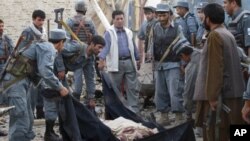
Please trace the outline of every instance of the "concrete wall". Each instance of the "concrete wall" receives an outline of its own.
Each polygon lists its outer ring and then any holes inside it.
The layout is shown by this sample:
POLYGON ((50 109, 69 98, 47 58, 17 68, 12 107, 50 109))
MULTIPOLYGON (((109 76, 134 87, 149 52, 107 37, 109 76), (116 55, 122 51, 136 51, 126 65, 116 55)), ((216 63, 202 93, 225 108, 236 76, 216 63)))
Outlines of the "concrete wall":
POLYGON ((54 13, 54 9, 59 8, 65 8, 64 13, 64 17, 65 21, 68 17, 75 15, 74 5, 76 0, 1 0, 0 5, 0 19, 4 20, 5 24, 5 33, 7 33, 14 41, 15 44, 17 40, 23 29, 29 25, 32 21, 32 12, 36 9, 40 9, 46 12, 46 19, 45 26, 47 30, 47 20, 50 19, 50 25, 51 29, 56 27, 56 25, 54 22, 54 17, 55 19, 54 13))

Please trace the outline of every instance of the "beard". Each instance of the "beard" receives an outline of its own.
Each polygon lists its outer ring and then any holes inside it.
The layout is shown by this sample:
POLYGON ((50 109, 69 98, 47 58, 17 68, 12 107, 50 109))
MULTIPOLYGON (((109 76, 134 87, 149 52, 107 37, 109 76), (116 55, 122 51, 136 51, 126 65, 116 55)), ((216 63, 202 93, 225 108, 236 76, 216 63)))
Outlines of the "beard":
POLYGON ((207 23, 206 20, 207 22, 206 18, 207 19, 206 17, 203 22, 203 24, 204 28, 208 31, 210 31, 210 27, 207 23))

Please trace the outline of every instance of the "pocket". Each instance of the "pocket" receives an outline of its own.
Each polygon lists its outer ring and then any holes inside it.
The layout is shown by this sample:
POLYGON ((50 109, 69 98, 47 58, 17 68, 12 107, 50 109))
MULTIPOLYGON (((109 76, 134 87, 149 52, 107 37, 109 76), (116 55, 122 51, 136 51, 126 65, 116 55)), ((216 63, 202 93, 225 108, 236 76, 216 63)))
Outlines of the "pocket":
POLYGON ((19 97, 10 97, 8 98, 9 104, 9 106, 15 106, 15 108, 11 110, 10 111, 10 115, 14 117, 22 117, 24 116, 26 111, 27 111, 26 109, 27 105, 27 101, 24 100, 26 99, 19 97))

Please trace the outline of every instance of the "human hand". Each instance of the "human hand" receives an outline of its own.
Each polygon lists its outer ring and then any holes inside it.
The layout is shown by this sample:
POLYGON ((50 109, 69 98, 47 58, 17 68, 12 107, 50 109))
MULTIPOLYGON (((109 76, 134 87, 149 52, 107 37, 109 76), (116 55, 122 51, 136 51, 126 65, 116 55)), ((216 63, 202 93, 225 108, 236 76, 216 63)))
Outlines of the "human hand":
POLYGON ((246 100, 248 101, 245 101, 244 108, 243 106, 241 113, 242 111, 242 116, 243 120, 247 122, 249 125, 250 123, 250 100, 246 100))
POLYGON ((106 66, 105 61, 100 59, 98 62, 98 68, 99 70, 103 70, 105 66, 106 66))
POLYGON ((59 92, 60 92, 60 96, 63 97, 68 95, 69 94, 69 90, 65 87, 62 87, 59 92))
POLYGON ((217 105, 218 105, 218 101, 216 100, 211 100, 213 101, 209 101, 210 107, 212 111, 216 111, 217 105))
POLYGON ((59 80, 64 80, 65 78, 65 71, 61 71, 59 72, 58 72, 57 76, 59 80))

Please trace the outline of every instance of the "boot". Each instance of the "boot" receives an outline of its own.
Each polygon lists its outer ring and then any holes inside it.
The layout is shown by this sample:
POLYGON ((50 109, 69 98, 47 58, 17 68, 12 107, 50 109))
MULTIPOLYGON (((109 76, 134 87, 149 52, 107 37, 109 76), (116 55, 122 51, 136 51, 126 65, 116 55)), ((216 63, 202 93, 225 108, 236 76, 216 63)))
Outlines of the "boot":
POLYGON ((175 113, 175 125, 178 125, 184 122, 185 121, 182 113, 175 113))
POLYGON ((160 113, 160 120, 159 118, 158 123, 164 126, 170 125, 171 122, 170 122, 168 113, 160 113))
POLYGON ((46 128, 44 136, 44 141, 62 141, 62 138, 58 137, 60 136, 55 133, 53 128, 55 124, 55 121, 53 120, 46 120, 46 128))
POLYGON ((43 108, 43 106, 36 106, 36 119, 44 119, 45 118, 43 108))
POLYGON ((82 96, 78 93, 74 92, 72 94, 79 102, 80 100, 80 96, 82 96))

